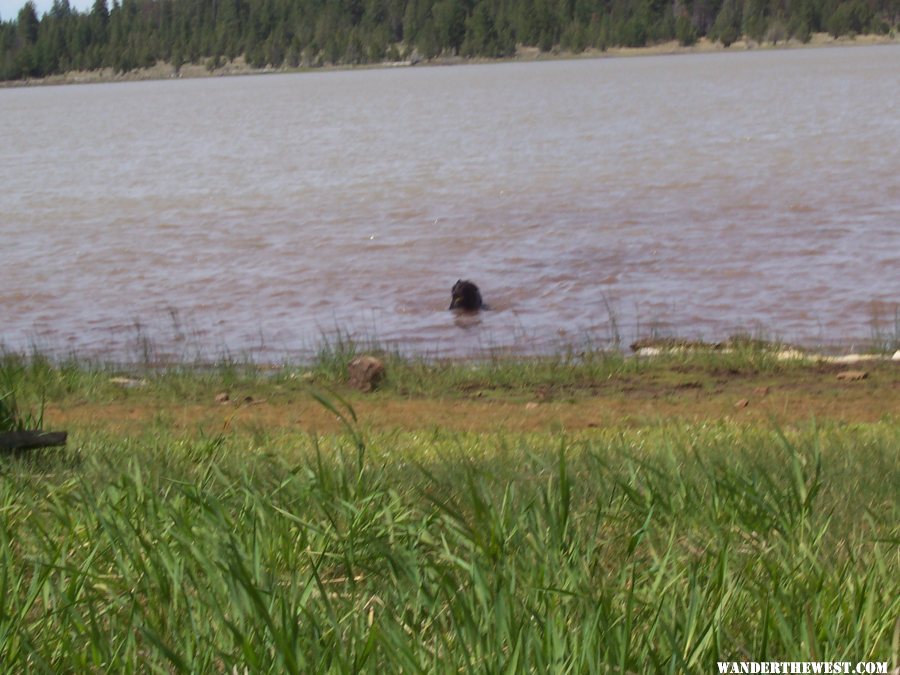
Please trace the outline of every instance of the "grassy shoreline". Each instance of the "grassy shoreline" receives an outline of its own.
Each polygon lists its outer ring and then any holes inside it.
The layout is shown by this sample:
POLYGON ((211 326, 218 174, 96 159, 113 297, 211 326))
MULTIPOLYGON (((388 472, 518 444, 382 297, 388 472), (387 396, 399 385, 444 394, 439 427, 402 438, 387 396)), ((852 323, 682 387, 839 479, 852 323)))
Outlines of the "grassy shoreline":
POLYGON ((866 362, 866 380, 837 380, 842 364, 776 359, 770 350, 752 344, 730 353, 684 350, 647 359, 604 353, 470 363, 425 363, 388 357, 385 385, 370 395, 352 391, 344 382, 349 352, 324 352, 316 363, 274 371, 229 363, 200 371, 187 368, 121 370, 6 355, 0 362, 0 385, 14 391, 20 412, 43 412, 45 428, 69 428, 69 448, 0 460, 0 658, 10 669, 33 671, 274 672, 715 672, 715 660, 807 660, 900 662, 900 386, 900 362, 866 362))
POLYGON ((361 419, 372 428, 413 430, 438 427, 464 432, 503 429, 514 432, 656 426, 669 419, 691 424, 727 419, 753 425, 773 421, 787 425, 820 419, 843 423, 868 423, 895 418, 900 411, 899 358, 884 355, 819 356, 751 340, 722 347, 672 343, 667 348, 645 347, 630 356, 618 351, 575 351, 540 357, 497 356, 481 360, 428 361, 377 350, 387 374, 375 394, 362 394, 348 385, 348 364, 365 350, 350 340, 326 344, 312 363, 263 366, 248 363, 190 364, 155 367, 148 364, 106 365, 73 361, 57 363, 45 357, 10 354, 0 357, 0 386, 15 393, 37 419, 39 406, 47 420, 63 425, 106 424, 121 427, 125 422, 140 426, 161 415, 182 431, 199 425, 215 434, 223 424, 261 426, 297 433, 338 431, 334 417, 309 395, 314 391, 332 392, 359 409, 361 419), (866 373, 863 380, 841 380, 847 370, 866 373))
POLYGON ((439 57, 430 60, 393 62, 347 66, 256 68, 250 66, 240 57, 219 67, 210 69, 201 63, 183 65, 178 71, 169 63, 159 62, 155 66, 120 73, 111 68, 94 71, 73 71, 59 75, 15 81, 0 81, 0 87, 20 87, 68 84, 85 84, 174 79, 193 79, 211 77, 256 75, 263 74, 382 69, 388 68, 495 63, 515 63, 539 61, 607 58, 737 52, 753 50, 775 50, 900 44, 899 36, 870 34, 836 38, 826 33, 814 33, 808 43, 793 38, 776 43, 760 43, 744 38, 727 47, 703 37, 693 45, 683 47, 676 40, 644 47, 612 47, 606 50, 588 49, 581 53, 575 53, 557 50, 542 52, 536 48, 520 47, 515 56, 493 59, 489 58, 439 57))

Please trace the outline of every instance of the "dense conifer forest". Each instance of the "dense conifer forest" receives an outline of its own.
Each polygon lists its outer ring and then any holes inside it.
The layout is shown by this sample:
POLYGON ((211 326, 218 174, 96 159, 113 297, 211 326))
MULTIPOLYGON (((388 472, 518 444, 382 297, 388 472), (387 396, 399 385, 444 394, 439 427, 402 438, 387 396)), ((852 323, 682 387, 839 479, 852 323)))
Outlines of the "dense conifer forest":
POLYGON ((859 33, 888 33, 896 28, 900 14, 900 0, 115 0, 95 0, 90 11, 77 11, 65 0, 55 0, 51 10, 39 17, 33 2, 26 3, 15 17, 0 17, 0 79, 9 80, 39 77, 75 70, 92 70, 110 67, 122 73, 164 61, 179 69, 184 63, 204 63, 211 69, 242 55, 252 67, 347 65, 447 56, 498 57, 513 55, 518 45, 575 52, 618 46, 641 46, 675 39, 687 46, 704 36, 728 46, 743 35, 758 42, 777 42, 790 38, 808 40, 812 32, 825 31, 837 36, 859 33))

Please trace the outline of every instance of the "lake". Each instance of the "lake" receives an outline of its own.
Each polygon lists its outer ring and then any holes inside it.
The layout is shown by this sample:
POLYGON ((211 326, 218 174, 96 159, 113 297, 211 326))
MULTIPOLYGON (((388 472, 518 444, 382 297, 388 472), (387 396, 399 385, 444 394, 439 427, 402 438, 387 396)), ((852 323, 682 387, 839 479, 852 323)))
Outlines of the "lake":
POLYGON ((305 357, 335 331, 425 357, 471 356, 495 349, 544 354, 569 345, 603 347, 654 334, 720 340, 739 331, 808 345, 851 346, 900 332, 900 46, 855 47, 307 73, 0 90, 0 318, 0 341, 6 347, 120 360, 237 357, 273 362, 305 357), (458 278, 475 280, 491 310, 466 318, 447 311, 451 287, 458 278))

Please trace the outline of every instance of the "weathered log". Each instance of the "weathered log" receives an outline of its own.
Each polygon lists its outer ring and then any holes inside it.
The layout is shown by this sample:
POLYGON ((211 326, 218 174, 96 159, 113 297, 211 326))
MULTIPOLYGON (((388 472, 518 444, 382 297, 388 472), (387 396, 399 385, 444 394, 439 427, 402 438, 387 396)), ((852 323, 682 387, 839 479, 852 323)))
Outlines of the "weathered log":
POLYGON ((48 447, 53 447, 65 445, 67 438, 67 432, 21 431, 15 431, 11 432, 0 432, 0 452, 13 452, 48 447))

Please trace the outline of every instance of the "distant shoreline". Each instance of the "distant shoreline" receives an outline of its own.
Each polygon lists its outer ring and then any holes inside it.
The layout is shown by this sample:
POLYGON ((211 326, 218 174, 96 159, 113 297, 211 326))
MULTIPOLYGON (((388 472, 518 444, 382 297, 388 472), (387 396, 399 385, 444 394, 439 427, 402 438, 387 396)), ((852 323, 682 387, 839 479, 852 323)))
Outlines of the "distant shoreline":
POLYGON ((704 37, 691 46, 683 46, 676 40, 638 48, 616 47, 605 50, 589 49, 577 54, 560 50, 541 52, 537 47, 519 47, 515 56, 498 58, 437 57, 429 60, 373 63, 354 66, 341 65, 314 67, 274 67, 256 68, 247 64, 242 55, 211 71, 203 64, 184 64, 178 71, 168 62, 159 62, 153 67, 133 70, 126 73, 118 73, 112 68, 89 71, 74 71, 42 78, 0 81, 0 87, 9 88, 74 84, 87 84, 179 79, 199 79, 213 77, 265 74, 385 69, 401 67, 504 63, 524 63, 528 62, 690 54, 823 48, 830 47, 847 47, 900 44, 900 36, 870 34, 836 38, 827 33, 815 33, 807 44, 792 38, 775 44, 757 42, 743 38, 726 48, 719 42, 714 42, 704 37))

